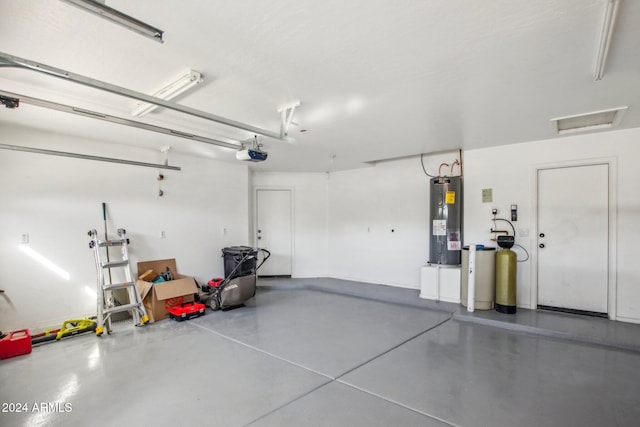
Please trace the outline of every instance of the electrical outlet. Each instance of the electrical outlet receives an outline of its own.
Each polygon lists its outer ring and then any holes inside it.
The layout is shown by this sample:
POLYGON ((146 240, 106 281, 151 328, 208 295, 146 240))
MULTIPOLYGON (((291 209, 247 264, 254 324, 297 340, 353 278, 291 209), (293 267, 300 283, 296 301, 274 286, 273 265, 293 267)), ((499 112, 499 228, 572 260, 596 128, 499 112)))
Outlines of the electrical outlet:
POLYGON ((497 209, 493 208, 492 211, 492 215, 495 215, 493 216, 497 215, 498 211, 497 209))
POLYGON ((27 233, 23 233, 21 236, 21 244, 28 244, 29 242, 29 234, 27 233))
POLYGON ((160 237, 161 239, 165 239, 166 237, 166 231, 164 230, 163 229, 160 233, 160 237))

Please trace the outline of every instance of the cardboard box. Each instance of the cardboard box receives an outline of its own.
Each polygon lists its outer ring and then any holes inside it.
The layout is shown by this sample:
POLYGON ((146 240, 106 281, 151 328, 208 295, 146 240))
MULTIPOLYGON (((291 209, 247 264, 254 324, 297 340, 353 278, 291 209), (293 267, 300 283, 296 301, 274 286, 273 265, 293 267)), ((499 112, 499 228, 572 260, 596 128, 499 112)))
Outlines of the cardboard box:
POLYGON ((173 276, 174 280, 166 281, 158 283, 154 283, 142 280, 136 280, 136 286, 141 297, 150 320, 152 322, 168 318, 169 314, 168 309, 173 306, 188 302, 194 301, 194 294, 198 292, 194 278, 178 274, 175 259, 138 262, 138 274, 144 273, 151 269, 159 274, 169 269, 173 276))

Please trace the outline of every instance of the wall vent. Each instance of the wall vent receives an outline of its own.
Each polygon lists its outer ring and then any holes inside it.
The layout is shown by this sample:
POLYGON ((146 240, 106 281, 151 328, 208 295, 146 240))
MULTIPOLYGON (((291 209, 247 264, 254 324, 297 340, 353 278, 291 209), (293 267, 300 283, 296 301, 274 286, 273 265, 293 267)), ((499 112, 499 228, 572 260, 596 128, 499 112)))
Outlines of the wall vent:
POLYGON ((551 119, 554 133, 558 135, 586 132, 611 128, 618 126, 621 121, 624 114, 628 108, 626 106, 612 109, 597 111, 588 113, 551 119))

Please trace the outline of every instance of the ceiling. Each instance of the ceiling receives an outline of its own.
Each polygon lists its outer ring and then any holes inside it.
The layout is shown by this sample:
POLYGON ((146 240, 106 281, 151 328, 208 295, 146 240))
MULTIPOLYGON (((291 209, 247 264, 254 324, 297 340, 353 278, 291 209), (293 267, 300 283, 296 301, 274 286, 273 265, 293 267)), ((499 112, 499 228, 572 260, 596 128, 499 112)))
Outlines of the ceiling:
MULTIPOLYGON (((257 170, 324 172, 362 167, 373 161, 455 149, 472 149, 553 138, 549 119, 624 106, 630 106, 618 128, 640 127, 640 30, 640 1, 621 0, 603 80, 593 79, 597 48, 605 7, 605 0, 400 0, 323 0, 256 0, 215 2, 208 0, 107 0, 107 5, 164 31, 164 43, 158 43, 59 0, 0 0, 0 52, 54 67, 150 95, 189 67, 204 74, 204 82, 172 102, 274 132, 280 132, 280 107, 299 100, 287 140, 261 137, 269 160, 251 165, 257 170)), ((137 101, 25 69, 1 67, 0 91, 6 91, 136 120, 228 142, 249 140, 253 133, 161 108, 138 120, 130 115, 137 101)), ((47 131, 101 140, 121 145, 124 158, 129 146, 158 149, 171 145, 172 151, 236 162, 233 150, 114 124, 22 103, 18 109, 0 109, 0 127, 35 127, 47 131)))

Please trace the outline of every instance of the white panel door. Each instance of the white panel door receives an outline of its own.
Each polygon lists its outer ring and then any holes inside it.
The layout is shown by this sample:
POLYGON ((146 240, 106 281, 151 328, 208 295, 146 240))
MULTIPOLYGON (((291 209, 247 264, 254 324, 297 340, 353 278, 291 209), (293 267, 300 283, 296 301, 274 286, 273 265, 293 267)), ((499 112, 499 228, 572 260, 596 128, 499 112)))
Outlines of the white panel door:
POLYGON ((292 272, 292 199, 291 190, 272 190, 258 189, 256 196, 256 211, 257 215, 256 228, 256 237, 257 247, 267 249, 271 254, 270 258, 262 265, 258 272, 259 276, 290 276, 292 272))
POLYGON ((538 226, 537 247, 538 263, 538 305, 548 306, 603 313, 608 312, 608 267, 609 263, 608 238, 608 164, 591 165, 538 170, 538 226))

